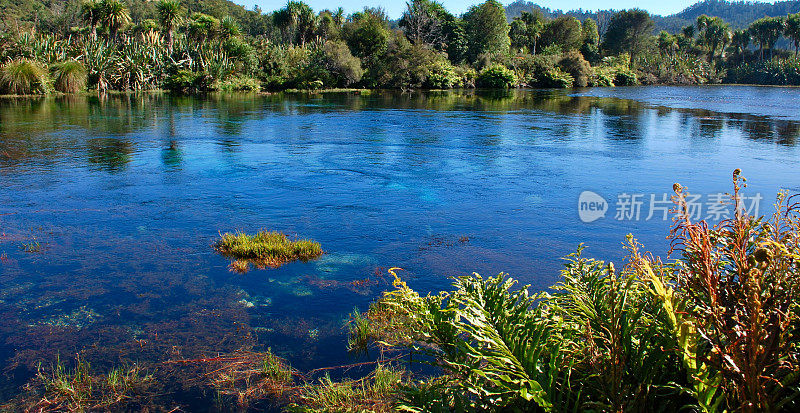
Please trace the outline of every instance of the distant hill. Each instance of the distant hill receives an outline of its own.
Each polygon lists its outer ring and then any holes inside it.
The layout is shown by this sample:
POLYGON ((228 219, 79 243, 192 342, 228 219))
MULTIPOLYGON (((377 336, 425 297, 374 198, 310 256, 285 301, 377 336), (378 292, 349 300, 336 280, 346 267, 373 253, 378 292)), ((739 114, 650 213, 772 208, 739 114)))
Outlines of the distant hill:
MULTIPOLYGON (((792 0, 769 3, 748 1, 705 0, 688 7, 679 13, 667 16, 652 15, 657 31, 664 30, 675 33, 684 26, 695 23, 697 17, 703 14, 722 18, 734 28, 744 28, 757 19, 763 17, 785 16, 790 13, 800 12, 800 0, 792 0)), ((581 20, 590 17, 599 21, 601 31, 603 27, 603 23, 614 10, 591 12, 580 9, 567 11, 544 8, 532 2, 523 0, 518 0, 506 6, 506 13, 509 20, 520 15, 522 11, 539 10, 546 16, 553 17, 564 15, 571 15, 581 20)))
MULTIPOLYGON (((675 33, 684 26, 695 22, 696 18, 703 14, 721 17, 735 28, 747 27, 752 21, 765 16, 784 16, 790 13, 800 12, 800 0, 791 0, 769 3, 746 1, 704 0, 693 5, 678 13, 668 16, 653 15, 656 31, 665 30, 675 33)), ((0 0, 0 29, 13 30, 19 27, 36 25, 45 30, 66 32, 70 27, 83 24, 78 14, 81 0, 0 0)), ((187 12, 202 12, 219 17, 230 15, 237 19, 245 32, 256 33, 263 29, 263 17, 258 9, 254 12, 232 1, 226 0, 179 0, 187 12)), ((580 9, 566 11, 542 7, 530 1, 518 0, 505 7, 509 21, 523 12, 539 9, 546 16, 552 18, 564 15, 571 15, 581 20, 590 17, 597 20, 601 34, 614 10, 590 11, 580 9)), ((130 9, 131 16, 136 22, 155 16, 155 0, 122 0, 130 9)), ((285 2, 279 2, 275 4, 276 9, 285 2)), ((481 0, 473 0, 477 3, 481 0)))

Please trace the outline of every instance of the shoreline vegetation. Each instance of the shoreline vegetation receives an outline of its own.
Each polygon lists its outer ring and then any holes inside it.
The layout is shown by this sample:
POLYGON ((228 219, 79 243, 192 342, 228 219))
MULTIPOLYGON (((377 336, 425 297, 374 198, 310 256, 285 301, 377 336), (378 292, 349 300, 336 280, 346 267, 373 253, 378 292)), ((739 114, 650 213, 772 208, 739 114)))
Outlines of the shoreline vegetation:
POLYGON ((220 410, 269 408, 295 412, 358 411, 450 412, 505 411, 650 411, 654 405, 664 412, 791 412, 800 408, 800 307, 796 299, 800 290, 800 203, 786 192, 778 193, 774 216, 750 217, 739 203, 745 182, 737 168, 732 177, 734 215, 715 224, 691 221, 688 201, 692 197, 680 184, 675 184, 670 259, 654 258, 630 234, 624 245, 627 255, 622 265, 583 257, 583 246, 566 258, 560 281, 547 291, 533 292, 505 274, 484 278, 477 274, 455 278, 451 290, 422 295, 402 281, 400 267, 387 270, 394 277, 393 286, 364 313, 354 310, 348 323, 350 352, 378 351, 371 361, 300 372, 270 350, 255 352, 246 350, 204 359, 172 360, 152 367, 128 366, 97 374, 79 357, 71 370, 57 360, 50 374, 43 368, 26 388, 28 392, 5 407, 40 411, 129 410, 168 410, 174 406, 161 382, 168 367, 183 367, 196 378, 193 385, 215 394, 215 404, 220 410))
POLYGON ((68 0, 61 11, 27 22, 8 11, 0 25, 0 93, 12 95, 122 91, 164 90, 177 93, 340 90, 490 88, 564 88, 598 86, 719 84, 800 85, 800 13, 756 19, 748 27, 736 29, 720 18, 702 15, 676 33, 654 33, 654 21, 646 11, 635 9, 618 11, 600 23, 590 18, 581 21, 569 15, 548 18, 536 7, 509 21, 503 5, 493 0, 476 5, 458 17, 433 0, 411 0, 399 21, 391 21, 382 9, 368 8, 346 16, 342 9, 315 11, 303 2, 291 1, 275 12, 249 11, 228 2, 165 0, 146 2, 139 0, 68 0), (775 48, 787 42, 792 51, 775 48))

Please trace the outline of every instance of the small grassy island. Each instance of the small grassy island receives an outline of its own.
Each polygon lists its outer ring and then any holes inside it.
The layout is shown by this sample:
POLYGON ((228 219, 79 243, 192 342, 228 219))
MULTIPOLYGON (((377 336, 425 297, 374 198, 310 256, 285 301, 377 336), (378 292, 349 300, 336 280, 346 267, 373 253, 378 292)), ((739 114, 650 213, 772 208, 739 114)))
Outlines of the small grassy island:
POLYGON ((231 265, 232 270, 238 272, 246 272, 250 262, 259 267, 269 267, 276 268, 284 264, 297 260, 305 261, 316 258, 322 255, 323 251, 319 243, 308 239, 304 239, 293 241, 281 232, 271 231, 260 231, 253 235, 249 235, 241 232, 223 234, 220 239, 214 246, 219 253, 226 257, 236 259, 231 265))

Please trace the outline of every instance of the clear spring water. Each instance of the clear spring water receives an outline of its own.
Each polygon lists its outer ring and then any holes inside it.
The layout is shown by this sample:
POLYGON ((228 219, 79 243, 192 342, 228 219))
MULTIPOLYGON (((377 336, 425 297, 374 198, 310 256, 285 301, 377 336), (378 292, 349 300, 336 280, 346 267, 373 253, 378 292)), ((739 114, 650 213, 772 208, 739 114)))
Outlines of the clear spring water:
POLYGON ((586 243, 585 255, 618 261, 625 234, 632 233, 657 255, 667 253, 669 222, 659 213, 647 221, 650 196, 667 194, 678 181, 707 201, 710 194, 731 191, 731 170, 741 168, 749 183, 747 194, 762 193, 760 212, 766 214, 779 188, 800 192, 800 89, 728 86, 615 88, 566 91, 455 92, 183 97, 155 95, 0 100, 0 366, 5 366, 0 395, 12 398, 38 361, 79 352, 98 366, 130 362, 159 363, 169 359, 211 356, 243 348, 271 348, 301 369, 350 363, 343 324, 354 307, 364 308, 389 286, 385 268, 402 267, 400 275, 421 292, 446 288, 452 275, 507 273, 539 290, 556 282, 562 257, 586 243), (319 240, 327 254, 315 261, 235 275, 211 247, 220 232, 263 229, 319 240), (579 220, 578 197, 589 190, 608 201, 606 216, 588 224, 579 220), (642 194, 640 219, 614 219, 620 194, 642 194))

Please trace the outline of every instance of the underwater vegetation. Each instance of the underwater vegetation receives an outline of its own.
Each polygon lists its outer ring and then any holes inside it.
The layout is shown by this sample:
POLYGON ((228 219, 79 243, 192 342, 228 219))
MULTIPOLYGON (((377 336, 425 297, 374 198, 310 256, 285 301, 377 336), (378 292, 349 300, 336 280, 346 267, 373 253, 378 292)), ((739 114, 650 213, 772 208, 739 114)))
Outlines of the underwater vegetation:
POLYGON ((32 253, 41 252, 42 248, 41 244, 37 241, 35 240, 31 240, 33 241, 23 242, 20 244, 20 248, 25 252, 32 253))
POLYGON ((214 246, 217 251, 224 256, 236 259, 231 265, 231 270, 240 273, 246 272, 249 267, 246 263, 251 262, 258 267, 268 267, 275 268, 287 263, 298 260, 307 261, 321 256, 323 251, 319 243, 306 239, 292 241, 283 233, 271 231, 260 231, 254 235, 250 235, 240 232, 223 234, 214 246))
POLYGON ((388 361, 384 362, 369 362, 364 364, 375 364, 375 369, 358 379, 333 380, 328 370, 354 366, 341 366, 320 369, 303 373, 292 368, 287 361, 276 355, 269 349, 264 352, 246 352, 210 359, 206 369, 209 370, 210 383, 220 397, 220 402, 227 406, 234 405, 241 409, 250 408, 259 408, 265 401, 270 405, 283 407, 285 411, 307 412, 354 411, 392 411, 394 396, 398 393, 405 372, 388 361), (322 374, 318 379, 313 376, 322 374))
MULTIPOLYGON (((154 393, 154 377, 137 366, 121 367, 115 368, 105 374, 95 372, 87 361, 79 356, 75 359, 74 368, 68 368, 59 357, 50 369, 39 366, 36 376, 26 387, 29 397, 13 408, 21 408, 25 411, 48 412, 79 411, 108 411, 122 409, 145 409, 154 393)), ((0 410, 11 411, 12 405, 0 406, 0 410)))
MULTIPOLYGON (((197 305, 181 317, 152 327, 142 323, 130 327, 137 355, 102 363, 101 356, 119 351, 110 345, 86 347, 68 365, 59 359, 49 368, 38 367, 23 393, 0 411, 160 411, 210 409, 221 411, 404 411, 408 412, 547 411, 653 411, 652 405, 665 412, 796 412, 800 393, 800 309, 796 298, 800 292, 800 202, 780 192, 772 217, 751 217, 738 205, 744 182, 738 170, 733 174, 735 216, 714 225, 691 220, 687 210, 688 192, 675 184, 674 224, 670 235, 674 256, 663 260, 646 253, 631 235, 626 242, 626 260, 617 263, 587 258, 582 247, 566 258, 559 282, 546 291, 534 291, 504 274, 486 278, 477 274, 456 278, 449 290, 436 293, 414 291, 401 277, 401 268, 388 269, 393 285, 365 311, 355 310, 350 318, 348 348, 355 353, 375 348, 378 353, 342 366, 297 369, 286 360, 294 354, 263 338, 290 333, 314 342, 328 335, 322 326, 292 322, 276 313, 267 316, 260 336, 249 330, 254 308, 275 306, 269 298, 234 289, 214 311, 197 305), (144 353, 161 357, 146 364, 133 364, 144 353), (197 338, 199 329, 213 327, 214 336, 197 338), (169 338, 171 331, 180 331, 188 340, 169 338), (268 342, 272 349, 255 349, 259 342, 268 342)), ((84 339, 98 333, 53 322, 44 326, 53 332, 36 346, 58 346, 57 340, 71 334, 84 339)), ((381 286, 377 274, 366 281, 315 280, 319 288, 345 288, 346 284, 381 286)), ((108 330, 101 342, 127 339, 121 330, 108 330)), ((161 302, 136 310, 148 315, 161 302)), ((36 361, 39 354, 30 353, 25 358, 36 361)), ((340 319, 331 330, 341 331, 340 319)))

